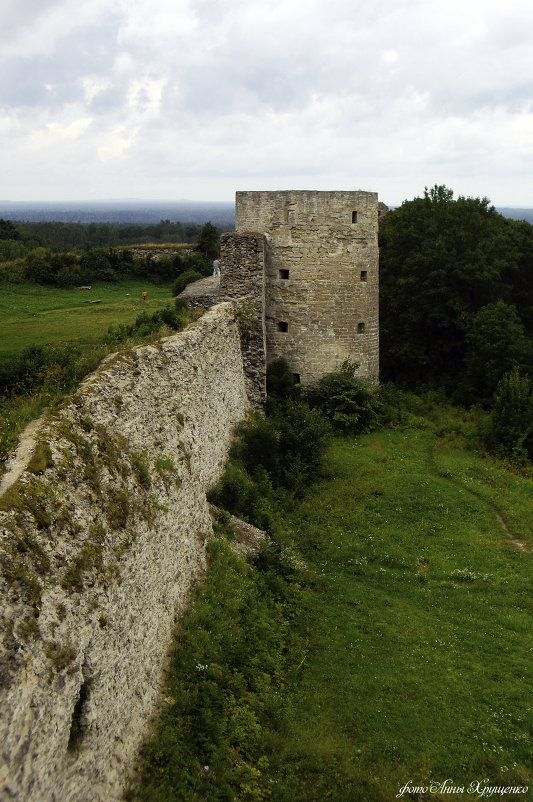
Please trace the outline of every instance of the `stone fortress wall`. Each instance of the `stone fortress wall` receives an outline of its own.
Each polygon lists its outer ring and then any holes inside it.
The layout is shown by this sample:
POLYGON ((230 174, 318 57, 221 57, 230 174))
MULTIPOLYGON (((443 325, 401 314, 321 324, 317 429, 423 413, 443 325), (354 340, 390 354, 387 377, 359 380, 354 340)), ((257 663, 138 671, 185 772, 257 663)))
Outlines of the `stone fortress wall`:
POLYGON ((39 430, 35 458, 0 500, 0 799, 24 802, 110 802, 121 799, 124 779, 136 756, 161 688, 161 674, 176 618, 204 567, 206 540, 212 530, 205 494, 223 472, 232 430, 249 409, 240 349, 240 339, 233 304, 219 304, 184 332, 105 361, 58 413, 45 419, 39 430))

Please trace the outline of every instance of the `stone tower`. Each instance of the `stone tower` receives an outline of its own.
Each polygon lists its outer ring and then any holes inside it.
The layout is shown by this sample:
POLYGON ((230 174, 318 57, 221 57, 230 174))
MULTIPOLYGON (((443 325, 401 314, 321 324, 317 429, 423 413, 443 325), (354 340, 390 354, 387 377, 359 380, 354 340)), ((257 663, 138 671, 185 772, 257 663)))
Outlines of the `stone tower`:
POLYGON ((256 191, 236 193, 236 232, 222 235, 222 266, 221 297, 253 296, 263 334, 266 364, 281 356, 286 358, 298 380, 304 385, 313 384, 325 374, 339 369, 345 359, 359 363, 358 375, 377 382, 379 365, 378 282, 378 193, 358 191, 256 191))

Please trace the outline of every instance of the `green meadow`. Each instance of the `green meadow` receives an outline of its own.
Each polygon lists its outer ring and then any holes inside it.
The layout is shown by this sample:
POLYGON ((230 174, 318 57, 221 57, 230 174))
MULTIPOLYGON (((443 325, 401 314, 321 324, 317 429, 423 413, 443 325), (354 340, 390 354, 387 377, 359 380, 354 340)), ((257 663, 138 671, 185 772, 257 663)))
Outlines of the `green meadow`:
POLYGON ((90 290, 61 289, 33 284, 2 284, 0 290, 0 313, 2 320, 2 336, 0 340, 0 355, 18 352, 29 346, 64 343, 70 343, 88 347, 101 341, 103 335, 111 324, 132 322, 142 311, 152 312, 161 308, 171 301, 169 285, 157 285, 135 280, 126 280, 115 283, 93 283, 90 290), (143 291, 147 291, 147 299, 143 300, 143 291))
POLYGON ((407 783, 428 790, 403 795, 403 799, 479 799, 483 787, 529 786, 529 793, 491 797, 531 799, 533 641, 531 637, 533 480, 463 446, 459 413, 446 434, 429 418, 415 418, 407 428, 386 429, 356 438, 335 438, 328 451, 325 479, 312 486, 301 501, 277 512, 276 537, 292 561, 268 550, 250 563, 232 554, 222 533, 212 542, 210 571, 192 609, 180 625, 161 719, 144 751, 139 781, 129 790, 129 798, 147 800, 275 800, 279 802, 392 802, 407 783), (456 795, 436 788, 446 780, 465 791, 456 795), (524 543, 524 552, 511 538, 524 543))
POLYGON ((28 423, 39 416, 45 407, 51 405, 74 387, 77 381, 96 367, 103 356, 118 347, 116 343, 103 341, 110 325, 131 324, 144 312, 151 315, 169 305, 172 301, 169 285, 151 283, 135 280, 125 280, 114 283, 93 283, 90 290, 62 289, 32 284, 17 284, 3 283, 0 287, 0 314, 2 321, 2 331, 0 339, 0 385, 4 385, 1 376, 9 376, 9 367, 25 350, 34 346, 55 348, 63 352, 63 370, 49 366, 43 369, 37 362, 30 372, 36 379, 35 386, 10 389, 4 394, 5 386, 0 386, 0 474, 5 460, 16 444, 18 437, 28 423), (144 290, 147 294, 145 301, 143 297, 144 290))

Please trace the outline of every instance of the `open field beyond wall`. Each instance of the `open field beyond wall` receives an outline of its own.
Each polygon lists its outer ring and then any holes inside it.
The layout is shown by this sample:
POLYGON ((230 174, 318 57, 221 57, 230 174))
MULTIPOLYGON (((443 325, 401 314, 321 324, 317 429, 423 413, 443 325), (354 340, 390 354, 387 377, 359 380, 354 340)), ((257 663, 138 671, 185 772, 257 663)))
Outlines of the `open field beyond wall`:
POLYGON ((263 560, 252 572, 218 538, 213 544, 211 571, 194 608, 180 630, 160 728, 147 748, 143 784, 129 795, 144 800, 277 800, 281 802, 392 802, 405 784, 428 787, 431 781, 465 788, 463 793, 402 794, 404 799, 462 800, 480 798, 466 790, 476 786, 529 786, 526 794, 497 796, 506 799, 531 799, 531 682, 533 659, 531 636, 531 551, 520 551, 510 536, 532 549, 533 481, 463 448, 453 430, 459 419, 445 432, 426 418, 409 428, 382 431, 355 439, 335 439, 328 456, 328 478, 313 487, 301 503, 278 520, 280 536, 306 563, 285 576, 263 560))
MULTIPOLYGON (((48 346, 79 349, 79 357, 85 366, 80 375, 93 370, 104 355, 116 349, 116 345, 103 343, 110 325, 132 324, 142 312, 152 314, 172 303, 170 287, 161 283, 157 285, 135 280, 126 280, 114 283, 93 283, 90 290, 61 289, 31 284, 1 284, 0 289, 0 316, 2 323, 0 342, 0 362, 8 362, 30 346, 48 346), (143 300, 142 292, 147 291, 147 299, 143 300)), ((62 396, 67 390, 62 386, 55 386, 53 370, 48 376, 47 384, 0 399, 0 475, 7 455, 15 446, 18 437, 29 422, 39 416, 44 408, 62 396)))
POLYGON ((0 340, 0 354, 17 352, 31 345, 67 343, 85 346, 100 342, 109 325, 119 323, 130 323, 143 311, 152 312, 171 302, 169 285, 155 285, 140 281, 129 280, 115 283, 93 283, 90 290, 60 289, 31 284, 3 284, 0 289, 0 314, 2 321, 2 336, 0 340), (147 290, 147 300, 143 301, 142 292, 147 290))

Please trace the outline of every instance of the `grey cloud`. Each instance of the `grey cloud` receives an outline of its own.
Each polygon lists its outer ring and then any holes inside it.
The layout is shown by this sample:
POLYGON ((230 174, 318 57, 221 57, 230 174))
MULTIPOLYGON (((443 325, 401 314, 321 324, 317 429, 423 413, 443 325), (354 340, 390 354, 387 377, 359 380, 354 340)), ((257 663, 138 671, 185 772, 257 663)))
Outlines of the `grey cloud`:
MULTIPOLYGON (((531 137, 517 127, 516 114, 531 105, 529 41, 533 34, 524 1, 522 18, 488 0, 453 0, 438 6, 423 0, 384 0, 378 5, 348 0, 296 0, 293 4, 276 0, 160 0, 155 7, 146 0, 91 0, 92 6, 77 6, 74 0, 4 2, 0 22, 8 17, 22 47, 7 49, 11 57, 0 72, 0 102, 5 112, 5 132, 16 129, 22 135, 2 140, 5 165, 48 161, 48 173, 68 183, 71 165, 78 163, 75 191, 83 196, 85 187, 112 185, 114 194, 135 195, 150 191, 171 196, 181 176, 201 187, 230 185, 231 175, 238 184, 288 181, 332 184, 351 176, 372 186, 378 178, 400 187, 408 171, 419 190, 450 175, 497 175, 502 186, 509 164, 499 145, 503 140, 524 165, 531 154, 531 137), (43 131, 42 119, 61 121, 61 125, 43 131), (69 130, 70 123, 89 118, 92 124, 69 130), (39 34, 50 35, 50 48, 41 48, 39 34), (75 19, 77 7, 87 12, 78 26, 75 19), (84 80, 95 88, 86 98, 84 80)), ((24 168, 18 166, 22 186, 24 168)))
POLYGON ((23 54, 11 60, 8 68, 4 68, 0 73, 0 104, 17 107, 43 105, 56 107, 61 104, 74 102, 82 99, 80 79, 85 75, 95 73, 109 74, 115 57, 114 34, 103 26, 82 32, 78 32, 63 40, 60 47, 48 55, 41 55, 28 58, 23 54), (53 91, 46 89, 47 85, 53 87, 53 91))
POLYGON ((64 0, 42 0, 37 4, 32 0, 4 0, 0 6, 0 26, 4 37, 12 37, 15 33, 25 30, 34 23, 36 19, 64 5, 64 0))

